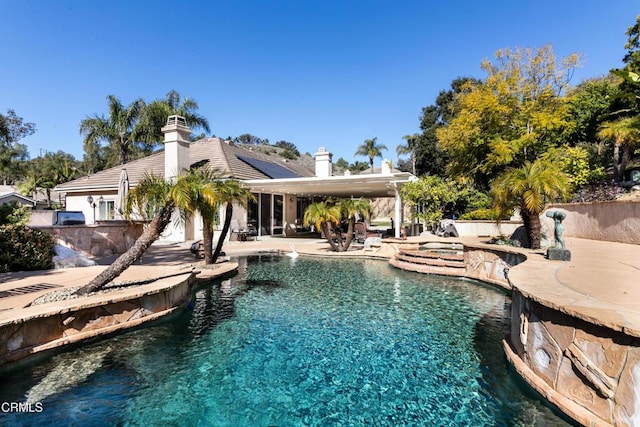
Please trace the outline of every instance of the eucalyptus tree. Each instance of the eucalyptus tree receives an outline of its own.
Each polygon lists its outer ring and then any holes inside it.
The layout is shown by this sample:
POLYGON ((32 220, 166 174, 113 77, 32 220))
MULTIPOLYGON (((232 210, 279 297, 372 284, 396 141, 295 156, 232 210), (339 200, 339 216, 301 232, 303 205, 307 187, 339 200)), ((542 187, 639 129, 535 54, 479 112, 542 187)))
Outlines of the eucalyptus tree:
POLYGON ((509 168, 493 182, 492 187, 494 206, 497 210, 500 218, 507 216, 512 212, 514 208, 519 208, 525 228, 529 236, 532 249, 539 249, 541 244, 541 228, 540 215, 543 211, 547 203, 566 198, 571 187, 567 176, 556 164, 541 158, 532 162, 526 161, 522 166, 509 168))
POLYGON ((6 114, 0 114, 0 181, 5 185, 14 183, 24 176, 24 162, 28 159, 27 146, 18 142, 25 137, 31 135, 35 132, 35 124, 24 122, 23 118, 17 115, 13 109, 8 109, 6 114))
POLYGON ((115 95, 108 95, 107 99, 108 105, 108 117, 96 115, 82 120, 80 124, 80 132, 84 137, 84 149, 86 153, 99 151, 102 141, 108 142, 107 150, 112 156, 107 162, 106 167, 127 163, 131 158, 140 156, 142 151, 137 143, 143 139, 145 130, 139 121, 145 105, 144 101, 140 98, 125 106, 115 95))
POLYGON ((362 145, 358 146, 354 156, 364 156, 368 157, 371 170, 371 173, 374 173, 374 158, 382 158, 382 151, 388 149, 384 144, 377 144, 377 136, 372 139, 366 139, 362 145))

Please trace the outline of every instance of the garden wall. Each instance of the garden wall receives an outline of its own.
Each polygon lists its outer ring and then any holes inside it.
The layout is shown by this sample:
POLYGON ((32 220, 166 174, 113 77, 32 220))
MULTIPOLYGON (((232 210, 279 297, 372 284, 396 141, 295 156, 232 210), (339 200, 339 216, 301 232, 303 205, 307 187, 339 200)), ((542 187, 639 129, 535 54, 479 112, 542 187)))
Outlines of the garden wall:
POLYGON ((480 237, 485 236, 490 237, 503 235, 510 236, 514 233, 517 228, 523 225, 522 221, 503 221, 499 224, 492 220, 455 220, 455 226, 460 237, 480 237))
POLYGON ((143 224, 139 223, 132 223, 124 222, 113 222, 94 225, 42 226, 33 227, 49 232, 54 235, 57 244, 70 248, 85 255, 93 257, 101 257, 124 253, 131 247, 142 233, 143 229, 143 224))
MULTIPOLYGON (((568 214, 563 222, 564 228, 564 237, 572 237, 632 244, 640 244, 640 202, 634 201, 619 201, 614 202, 601 202, 560 204, 550 205, 546 210, 560 210, 568 214)), ((542 214, 543 234, 553 237, 553 220, 542 214)))

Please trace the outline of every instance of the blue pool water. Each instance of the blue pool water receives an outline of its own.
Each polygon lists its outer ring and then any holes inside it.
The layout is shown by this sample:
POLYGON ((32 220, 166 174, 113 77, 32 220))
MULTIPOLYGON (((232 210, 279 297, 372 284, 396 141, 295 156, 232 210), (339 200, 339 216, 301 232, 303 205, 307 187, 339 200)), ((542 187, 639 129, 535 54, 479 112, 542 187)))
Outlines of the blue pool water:
POLYGON ((512 426, 555 426, 568 425, 523 386, 503 357, 501 341, 508 324, 509 295, 479 283, 403 272, 378 261, 352 261, 263 256, 240 259, 239 274, 229 280, 215 282, 198 290, 189 308, 162 323, 56 355, 1 374, 0 401, 40 403, 42 412, 24 413, 0 413, 0 425, 263 426, 512 426))

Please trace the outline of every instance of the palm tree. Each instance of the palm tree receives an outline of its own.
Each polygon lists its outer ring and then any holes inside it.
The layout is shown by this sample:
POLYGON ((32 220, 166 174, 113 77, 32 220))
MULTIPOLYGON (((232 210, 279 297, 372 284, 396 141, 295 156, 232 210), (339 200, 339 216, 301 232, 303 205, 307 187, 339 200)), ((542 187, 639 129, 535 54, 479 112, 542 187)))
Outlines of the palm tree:
POLYGON ((233 212, 233 204, 237 203, 246 208, 249 200, 255 200, 255 198, 249 189, 243 186, 239 181, 230 179, 231 180, 217 180, 215 184, 218 206, 225 205, 225 218, 222 230, 212 257, 212 262, 215 263, 221 252, 224 241, 229 230, 233 212))
POLYGON ((492 189, 495 207, 499 213, 499 219, 511 213, 514 207, 519 207, 525 228, 529 236, 532 249, 539 249, 541 242, 541 230, 540 215, 543 211, 547 201, 566 197, 570 188, 570 183, 565 173, 548 160, 538 159, 533 162, 527 161, 521 168, 509 168, 493 182, 492 189))
POLYGON ((321 230, 324 235, 327 239, 333 251, 340 252, 347 251, 353 239, 355 222, 358 214, 368 220, 371 210, 371 205, 369 201, 365 199, 360 198, 356 199, 342 199, 335 201, 330 200, 309 205, 305 211, 303 220, 306 226, 313 224, 317 230, 321 230), (338 231, 335 235, 331 225, 337 227, 344 218, 348 221, 348 228, 344 240, 338 231))
POLYGON ((374 158, 378 157, 382 159, 382 150, 387 150, 386 146, 382 144, 377 144, 377 136, 372 139, 366 139, 362 145, 358 146, 354 156, 364 156, 368 157, 371 169, 371 173, 373 173, 374 162, 374 158))
POLYGON ((316 230, 320 230, 327 239, 333 251, 340 251, 339 247, 333 236, 333 232, 328 225, 332 224, 336 225, 340 223, 341 213, 340 208, 329 202, 324 201, 310 204, 305 210, 303 218, 304 225, 306 226, 315 225, 316 230))
POLYGON ((337 205, 340 209, 342 218, 347 218, 348 222, 348 228, 342 251, 348 250, 354 235, 354 229, 357 216, 362 216, 366 221, 369 217, 372 209, 370 201, 362 198, 356 199, 343 199, 338 201, 337 205))
POLYGON ((606 140, 613 140, 614 144, 613 163, 613 178, 618 182, 623 181, 626 166, 630 158, 630 150, 631 146, 636 144, 640 139, 640 118, 637 116, 603 123, 598 132, 599 137, 606 140))
POLYGON ((19 191, 24 195, 30 196, 33 200, 37 200, 37 195, 38 189, 42 187, 46 180, 46 176, 45 178, 32 163, 28 168, 25 179, 18 187, 19 191))
POLYGON ((182 220, 186 222, 191 218, 196 211, 200 212, 203 222, 203 233, 204 259, 205 264, 214 264, 212 249, 213 237, 213 227, 215 222, 218 205, 218 199, 219 195, 217 191, 216 180, 216 175, 211 169, 204 167, 192 169, 184 175, 179 177, 171 190, 171 196, 180 212, 182 220))
POLYGON ((146 106, 142 119, 143 126, 146 129, 144 142, 151 148, 163 139, 163 135, 161 128, 166 124, 168 116, 177 115, 185 118, 186 123, 192 130, 201 129, 209 133, 210 127, 207 119, 203 116, 197 113, 198 105, 196 101, 191 98, 182 98, 180 94, 175 90, 171 90, 166 95, 164 99, 156 100, 146 106))
POLYGON ((130 156, 135 150, 135 143, 140 141, 143 137, 144 130, 140 124, 140 117, 145 105, 143 99, 137 99, 129 105, 125 107, 118 98, 113 95, 107 96, 109 113, 108 118, 96 115, 87 118, 81 121, 80 126, 80 132, 84 137, 84 147, 86 153, 95 152, 101 141, 106 141, 111 149, 117 153, 118 160, 120 164, 124 164, 128 161, 130 156))
POLYGON ((125 208, 125 215, 129 220, 134 212, 145 218, 152 218, 146 226, 142 234, 136 241, 133 246, 118 258, 90 282, 75 292, 79 295, 83 295, 100 290, 107 284, 112 281, 140 258, 153 242, 157 240, 171 220, 175 205, 172 188, 174 184, 166 181, 160 176, 146 174, 138 185, 129 191, 125 208))
POLYGON ((421 136, 415 132, 413 135, 406 135, 402 137, 408 142, 405 144, 399 144, 396 148, 396 153, 398 157, 409 154, 412 165, 412 171, 413 175, 416 175, 415 145, 421 136))

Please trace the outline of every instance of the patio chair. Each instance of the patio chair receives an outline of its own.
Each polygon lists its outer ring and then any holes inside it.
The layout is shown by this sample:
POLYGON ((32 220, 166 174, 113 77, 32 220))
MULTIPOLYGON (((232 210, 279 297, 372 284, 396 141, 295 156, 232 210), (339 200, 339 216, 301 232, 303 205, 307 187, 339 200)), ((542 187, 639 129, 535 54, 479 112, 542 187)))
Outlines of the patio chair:
POLYGON ((354 240, 359 243, 364 243, 367 237, 367 228, 365 223, 363 222, 356 222, 354 226, 354 230, 355 234, 354 236, 354 240))
POLYGON ((230 241, 235 233, 237 241, 246 241, 252 238, 256 239, 258 234, 256 228, 251 226, 249 227, 241 226, 238 220, 232 218, 230 225, 231 232, 230 241))

